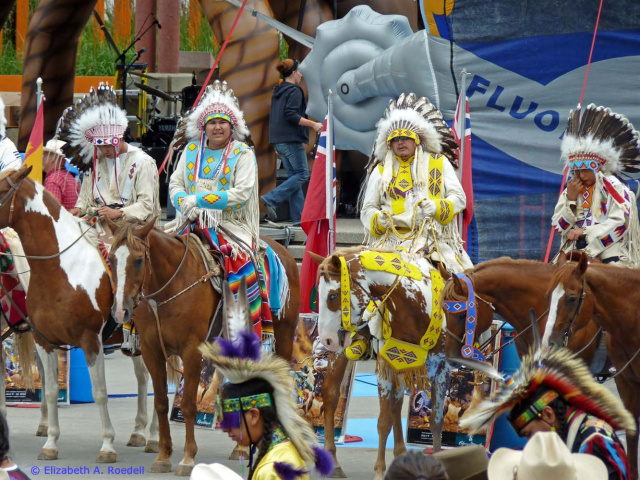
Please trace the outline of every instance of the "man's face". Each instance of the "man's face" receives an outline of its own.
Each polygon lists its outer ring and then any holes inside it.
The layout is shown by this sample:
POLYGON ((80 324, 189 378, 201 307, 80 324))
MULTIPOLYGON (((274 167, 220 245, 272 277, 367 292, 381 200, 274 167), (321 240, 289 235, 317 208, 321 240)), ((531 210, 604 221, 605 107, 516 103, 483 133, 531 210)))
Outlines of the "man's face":
POLYGON ((552 426, 540 419, 535 419, 530 422, 518 432, 519 436, 529 439, 536 433, 542 431, 544 432, 551 431, 551 427, 552 426))
POLYGON ((205 134, 209 142, 209 148, 214 149, 220 149, 227 145, 228 142, 231 135, 231 124, 226 120, 219 118, 215 118, 206 123, 205 130, 205 134))
POLYGON ((101 145, 97 147, 100 156, 104 158, 113 159, 115 159, 116 155, 116 147, 112 145, 101 145))
POLYGON ((577 170, 573 172, 574 177, 579 179, 582 183, 584 185, 588 187, 592 186, 595 182, 595 171, 588 169, 581 170, 577 170))
POLYGON ((64 161, 62 156, 56 154, 52 152, 44 152, 43 165, 43 171, 48 172, 57 167, 60 163, 64 161))
POLYGON ((391 146, 394 154, 404 160, 408 159, 414 155, 416 150, 416 145, 415 141, 411 138, 407 137, 396 137, 391 140, 391 146))

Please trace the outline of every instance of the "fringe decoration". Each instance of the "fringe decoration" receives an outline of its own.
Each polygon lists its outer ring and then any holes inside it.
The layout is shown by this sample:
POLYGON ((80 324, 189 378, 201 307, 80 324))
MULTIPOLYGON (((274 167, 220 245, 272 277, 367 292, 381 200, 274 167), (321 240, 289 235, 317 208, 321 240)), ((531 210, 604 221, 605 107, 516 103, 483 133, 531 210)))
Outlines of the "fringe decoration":
POLYGON ((396 391, 403 390, 414 389, 428 391, 430 387, 430 382, 428 378, 428 372, 426 364, 413 368, 408 368, 401 371, 396 370, 390 365, 380 356, 377 356, 375 372, 379 379, 387 381, 391 383, 396 391))

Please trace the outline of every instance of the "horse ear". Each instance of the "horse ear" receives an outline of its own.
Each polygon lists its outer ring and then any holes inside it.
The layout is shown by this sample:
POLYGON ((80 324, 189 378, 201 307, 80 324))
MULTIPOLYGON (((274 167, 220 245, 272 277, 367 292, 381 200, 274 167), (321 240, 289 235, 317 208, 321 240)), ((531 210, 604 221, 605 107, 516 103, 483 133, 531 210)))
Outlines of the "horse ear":
POLYGON ((464 295, 464 291, 462 282, 457 275, 452 275, 451 278, 454 284, 454 290, 456 294, 460 295, 464 295))
POLYGON ((562 266, 567 263, 567 257, 565 253, 564 252, 560 252, 558 256, 557 264, 558 266, 562 266))
POLYGON ((18 181, 23 179, 27 177, 31 172, 34 166, 30 165, 24 164, 18 169, 17 174, 18 174, 15 180, 18 181))
POLYGON ((444 281, 448 281, 452 276, 451 272, 450 272, 445 268, 441 262, 438 262, 438 270, 444 281))
POLYGON ((156 223, 156 221, 158 217, 156 216, 146 223, 146 224, 139 227, 135 228, 135 235, 141 238, 141 239, 145 239, 150 232, 154 227, 156 223))
POLYGON ((582 254, 578 262, 578 269, 581 274, 584 275, 587 269, 589 262, 588 255, 584 254, 582 254))
POLYGON ((306 253, 317 263, 320 264, 327 258, 310 251, 306 253))
POLYGON ((334 254, 330 258, 331 265, 337 270, 339 270, 341 269, 341 265, 340 258, 339 256, 334 254))

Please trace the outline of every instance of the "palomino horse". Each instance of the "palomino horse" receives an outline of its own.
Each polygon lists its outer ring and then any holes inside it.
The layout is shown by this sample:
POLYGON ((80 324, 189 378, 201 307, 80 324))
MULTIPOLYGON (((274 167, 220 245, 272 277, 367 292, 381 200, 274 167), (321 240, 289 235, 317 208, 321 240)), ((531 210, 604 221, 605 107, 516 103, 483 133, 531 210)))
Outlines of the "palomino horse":
MULTIPOLYGON (((549 309, 549 317, 543 339, 543 346, 546 339, 551 344, 562 345, 566 338, 576 336, 585 328, 585 318, 593 317, 596 323, 608 333, 607 348, 612 364, 618 370, 615 380, 621 400, 637 422, 640 414, 640 318, 640 290, 634 287, 640 284, 640 270, 596 263, 590 264, 587 256, 583 255, 577 263, 567 261, 561 256, 559 262, 560 267, 548 286, 550 300, 549 309)), ((627 450, 632 472, 632 479, 638 479, 638 434, 627 433, 627 450)))
MULTIPOLYGON (((221 298, 211 285, 209 279, 211 272, 205 266, 197 238, 192 235, 189 244, 186 236, 165 233, 154 227, 154 220, 142 226, 134 223, 122 223, 115 234, 110 256, 114 271, 116 294, 113 307, 114 317, 120 322, 129 322, 134 303, 145 296, 151 300, 143 300, 140 310, 150 309, 150 302, 157 302, 157 316, 135 317, 135 324, 140 333, 142 355, 152 377, 155 395, 155 407, 159 418, 160 436, 160 450, 151 468, 152 472, 171 472, 172 444, 168 419, 167 375, 165 356, 176 355, 183 361, 184 393, 181 406, 186 428, 185 453, 175 474, 188 476, 194 466, 197 449, 194 434, 196 411, 196 398, 200 375, 202 355, 198 348, 206 339, 219 302, 221 298)), ((261 238, 272 247, 284 265, 288 277, 290 296, 281 315, 273 321, 276 353, 288 360, 292 357, 293 339, 300 309, 299 276, 296 262, 284 247, 268 238, 261 238)), ((212 335, 219 334, 220 325, 213 325, 212 335)))
MULTIPOLYGON (((435 299, 432 290, 432 278, 439 273, 424 259, 413 260, 413 264, 407 262, 408 258, 395 253, 366 250, 363 246, 340 250, 323 260, 318 271, 318 295, 319 315, 318 330, 321 342, 331 351, 337 352, 348 346, 351 331, 359 331, 367 326, 372 334, 378 338, 387 338, 378 359, 377 371, 380 412, 378 423, 379 443, 377 459, 374 468, 376 480, 382 480, 386 469, 385 456, 386 441, 392 427, 394 432, 394 457, 406 452, 401 423, 401 412, 404 389, 412 389, 415 382, 421 390, 426 388, 427 375, 431 385, 432 410, 430 419, 435 451, 440 450, 445 395, 450 377, 450 369, 445 359, 443 334, 432 338, 432 349, 421 353, 426 356, 425 364, 416 363, 416 369, 393 371, 384 359, 382 353, 388 345, 393 345, 392 340, 402 342, 398 350, 414 347, 419 352, 420 346, 435 325, 431 318, 432 302, 439 302, 439 291, 435 299), (382 299, 391 315, 389 335, 380 331, 387 331, 387 325, 364 324, 361 319, 371 299, 382 299), (399 276, 391 271, 373 269, 368 256, 390 255, 387 263, 399 265, 398 274, 406 274, 408 269, 420 280, 408 276, 399 276), (349 319, 345 321, 345 310, 349 319)), ((401 355, 406 363, 410 362, 409 358, 401 355)))
MULTIPOLYGON (((56 199, 39 184, 27 178, 32 168, 24 165, 18 170, 8 170, 0 174, 0 228, 11 227, 18 233, 26 256, 30 260, 31 276, 27 299, 27 309, 31 323, 35 328, 36 347, 43 365, 44 375, 44 389, 47 406, 38 429, 39 434, 48 433, 48 438, 38 458, 42 460, 52 460, 58 457, 57 442, 60 433, 57 408, 58 390, 58 359, 56 346, 73 345, 83 349, 90 372, 93 396, 101 414, 103 442, 97 462, 116 462, 117 455, 113 446, 114 432, 108 413, 103 352, 101 334, 110 311, 112 292, 108 273, 98 249, 88 239, 80 221, 60 206, 56 199)), ((147 423, 147 373, 141 358, 133 358, 138 387, 138 410, 129 445, 140 446, 145 444, 144 434, 147 423)), ((151 427, 151 441, 155 441, 156 426, 153 420, 151 427)))
MULTIPOLYGON (((495 312, 522 334, 515 342, 520 355, 527 354, 533 342, 533 336, 527 329, 532 326, 528 310, 533 309, 538 316, 543 315, 538 322, 542 330, 547 321, 548 300, 545 295, 548 284, 557 270, 557 266, 529 260, 516 260, 506 257, 483 262, 463 273, 466 279, 453 275, 445 284, 443 292, 443 302, 467 302, 469 294, 467 279, 474 290, 476 312, 475 331, 476 337, 472 334, 468 341, 464 331, 467 318, 466 311, 445 310, 447 330, 446 343, 447 358, 462 358, 461 350, 467 343, 471 344, 477 342, 477 335, 488 330, 491 326, 495 312)), ((567 348, 580 353, 580 357, 589 365, 594 357, 601 333, 589 315, 582 315, 585 328, 572 338, 567 348)))

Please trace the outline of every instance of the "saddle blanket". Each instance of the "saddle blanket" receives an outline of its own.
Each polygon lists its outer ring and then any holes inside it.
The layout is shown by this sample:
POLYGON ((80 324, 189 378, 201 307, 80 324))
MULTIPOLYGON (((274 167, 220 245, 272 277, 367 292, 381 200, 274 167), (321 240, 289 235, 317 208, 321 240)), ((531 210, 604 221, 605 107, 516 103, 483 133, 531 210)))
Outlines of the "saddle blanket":
MULTIPOLYGON (((0 255, 0 268, 2 287, 0 290, 0 304, 4 313, 4 317, 10 326, 14 326, 21 322, 27 315, 26 304, 26 291, 28 287, 28 276, 25 281, 26 285, 23 284, 18 274, 23 272, 28 275, 28 265, 26 261, 20 261, 20 270, 16 267, 16 263, 13 256, 0 255)), ((7 254, 15 250, 17 254, 24 254, 17 236, 12 229, 5 229, 0 232, 0 252, 7 254)))

